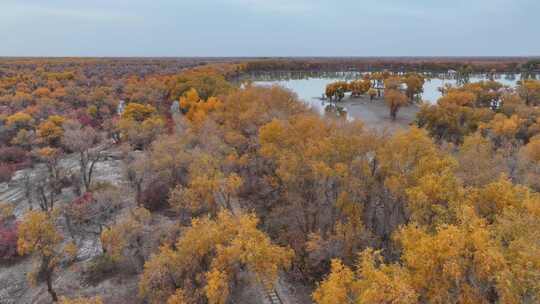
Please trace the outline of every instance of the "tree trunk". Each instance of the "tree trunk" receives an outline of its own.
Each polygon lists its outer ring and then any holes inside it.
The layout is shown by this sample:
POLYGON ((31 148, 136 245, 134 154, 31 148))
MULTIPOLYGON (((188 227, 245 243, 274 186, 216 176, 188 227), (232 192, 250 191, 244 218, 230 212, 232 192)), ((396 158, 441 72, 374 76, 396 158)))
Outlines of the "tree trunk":
POLYGON ((58 298, 56 293, 53 288, 52 283, 52 273, 48 272, 47 271, 46 278, 47 290, 50 295, 54 303, 58 302, 58 298))
POLYGON ((142 204, 141 200, 142 190, 142 182, 135 184, 136 192, 136 202, 137 206, 141 206, 142 204))
POLYGON ((399 107, 395 106, 391 106, 390 109, 390 113, 392 121, 395 121, 397 116, 397 114, 399 107))
POLYGON ((83 184, 85 188, 85 192, 89 190, 88 187, 87 174, 86 176, 87 168, 87 163, 85 157, 84 152, 80 152, 79 158, 80 156, 79 164, 80 168, 80 177, 82 180, 83 184))

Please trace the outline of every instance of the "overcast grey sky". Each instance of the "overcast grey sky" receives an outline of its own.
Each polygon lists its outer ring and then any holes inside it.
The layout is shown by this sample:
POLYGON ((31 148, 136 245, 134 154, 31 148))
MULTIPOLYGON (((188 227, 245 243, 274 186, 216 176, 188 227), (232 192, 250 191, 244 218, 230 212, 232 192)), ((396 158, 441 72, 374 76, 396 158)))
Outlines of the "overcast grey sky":
POLYGON ((540 0, 286 0, 51 0, 0 0, 0 56, 491 56, 540 55, 540 0))

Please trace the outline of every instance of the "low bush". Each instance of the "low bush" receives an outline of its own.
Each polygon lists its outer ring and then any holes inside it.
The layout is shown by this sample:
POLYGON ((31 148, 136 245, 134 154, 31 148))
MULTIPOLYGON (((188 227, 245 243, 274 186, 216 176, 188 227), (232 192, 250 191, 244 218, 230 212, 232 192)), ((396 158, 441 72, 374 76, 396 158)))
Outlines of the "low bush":
POLYGON ((24 162, 28 157, 28 153, 23 149, 18 147, 14 147, 13 146, 9 147, 1 147, 0 150, 0 163, 5 163, 12 164, 24 162))
POLYGON ((109 181, 97 180, 92 183, 91 190, 93 192, 99 192, 108 191, 117 190, 117 187, 109 181))
POLYGON ((151 211, 155 211, 163 209, 168 207, 168 199, 169 187, 168 183, 158 180, 154 180, 145 188, 141 194, 140 203, 147 209, 151 211))
POLYGON ((88 266, 84 269, 83 274, 85 281, 91 284, 96 284, 115 274, 118 270, 118 266, 108 254, 104 254, 99 256, 98 256, 91 261, 88 266))
POLYGON ((14 170, 13 166, 10 165, 5 163, 0 163, 0 183, 9 182, 11 179, 14 172, 14 170))
POLYGON ((17 223, 10 223, 6 221, 0 222, 0 261, 5 263, 10 261, 17 257, 18 257, 17 246, 18 234, 17 223))

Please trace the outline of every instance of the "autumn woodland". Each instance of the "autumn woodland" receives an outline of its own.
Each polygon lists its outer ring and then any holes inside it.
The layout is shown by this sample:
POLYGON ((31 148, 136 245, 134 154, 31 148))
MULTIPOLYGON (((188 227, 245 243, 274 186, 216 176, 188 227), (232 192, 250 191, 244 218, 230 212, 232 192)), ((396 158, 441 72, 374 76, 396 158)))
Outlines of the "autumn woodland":
POLYGON ((540 303, 540 79, 540 61, 533 58, 440 58, 185 58, 2 58, 0 67, 0 303, 34 303, 93 304, 114 303, 187 304, 268 303, 272 304, 483 303, 540 303), (243 75, 275 71, 362 71, 357 79, 332 82, 320 89, 320 98, 330 105, 356 101, 383 106, 385 123, 397 128, 387 128, 340 115, 320 113, 301 100, 293 90, 241 80, 243 75), (441 97, 430 103, 421 98, 431 72, 452 76, 456 83, 439 88, 441 97), (515 86, 502 85, 494 75, 511 72, 519 76, 515 86), (414 121, 398 124, 402 110, 415 107, 414 121), (485 75, 485 81, 471 81, 472 74, 485 75))

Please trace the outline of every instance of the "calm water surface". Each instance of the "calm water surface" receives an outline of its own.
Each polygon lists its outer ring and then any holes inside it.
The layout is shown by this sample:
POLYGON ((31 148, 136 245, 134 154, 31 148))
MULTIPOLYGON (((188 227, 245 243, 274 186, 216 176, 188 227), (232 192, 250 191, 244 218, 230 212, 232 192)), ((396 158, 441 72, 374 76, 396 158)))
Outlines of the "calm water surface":
MULTIPOLYGON (((322 112, 327 104, 319 98, 321 98, 327 84, 337 81, 344 80, 348 81, 361 78, 362 73, 358 72, 324 73, 314 73, 283 72, 279 73, 267 73, 256 75, 251 75, 250 78, 255 85, 269 86, 274 85, 279 85, 293 91, 303 100, 322 112)), ((421 99, 434 104, 441 95, 439 88, 447 84, 457 85, 455 79, 444 78, 440 76, 436 76, 432 78, 427 78, 424 87, 424 92, 421 99)), ((495 76, 495 80, 513 88, 520 79, 520 74, 499 74, 495 76)), ((472 75, 469 82, 475 82, 488 79, 486 75, 472 75)))

